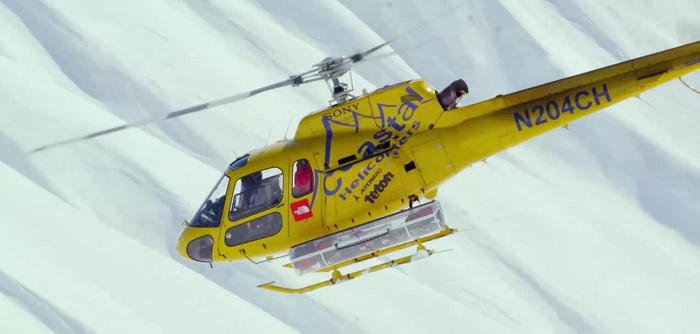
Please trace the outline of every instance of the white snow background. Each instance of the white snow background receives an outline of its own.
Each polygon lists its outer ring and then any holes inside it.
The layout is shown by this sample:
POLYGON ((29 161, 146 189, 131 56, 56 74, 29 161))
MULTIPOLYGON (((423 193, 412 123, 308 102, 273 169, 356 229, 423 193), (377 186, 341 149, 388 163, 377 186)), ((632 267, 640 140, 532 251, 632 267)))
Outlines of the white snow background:
MULTIPOLYGON (((693 0, 604 1, 600 0, 309 1, 137 0, 0 0, 0 333, 285 333, 435 333, 693 333, 700 329, 700 130, 700 97, 675 81, 597 114, 472 166, 443 187, 439 194, 450 225, 466 231, 430 244, 435 250, 451 250, 428 259, 304 295, 284 295, 255 288, 270 280, 297 286, 326 276, 297 277, 279 262, 256 266, 250 263, 200 264, 181 259, 173 249, 184 219, 189 219, 229 161, 243 153, 284 137, 304 115, 327 105, 328 91, 323 83, 284 88, 216 109, 32 155, 24 153, 39 146, 260 87, 306 70, 326 56, 348 55, 402 35, 384 52, 396 54, 356 66, 353 75, 356 90, 371 89, 422 76, 439 90, 457 78, 465 78, 472 90, 465 104, 700 40, 700 2, 693 0)), ((700 73, 688 76, 700 87, 700 73)))

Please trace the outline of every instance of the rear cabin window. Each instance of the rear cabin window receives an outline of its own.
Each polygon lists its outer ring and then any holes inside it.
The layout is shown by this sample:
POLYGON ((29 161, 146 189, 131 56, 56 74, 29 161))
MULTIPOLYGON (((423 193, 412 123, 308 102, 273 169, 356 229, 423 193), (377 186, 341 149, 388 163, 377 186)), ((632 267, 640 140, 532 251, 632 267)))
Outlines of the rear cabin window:
POLYGON ((282 171, 278 168, 271 168, 252 173, 245 176, 236 181, 234 188, 234 194, 229 213, 229 220, 235 221, 260 212, 276 206, 282 201, 283 193, 283 176, 282 171))
POLYGON ((313 171, 307 159, 300 159, 295 162, 293 166, 293 183, 292 192, 294 197, 301 197, 309 194, 313 191, 314 185, 314 178, 313 171))

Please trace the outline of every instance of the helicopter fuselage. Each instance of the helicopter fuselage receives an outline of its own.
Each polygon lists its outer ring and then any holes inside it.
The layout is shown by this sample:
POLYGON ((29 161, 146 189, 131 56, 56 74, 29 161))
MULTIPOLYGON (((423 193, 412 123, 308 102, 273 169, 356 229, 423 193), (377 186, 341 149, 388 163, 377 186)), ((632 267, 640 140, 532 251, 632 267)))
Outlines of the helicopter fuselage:
POLYGON ((183 257, 204 261, 230 261, 269 257, 286 252, 293 246, 366 223, 409 207, 417 198, 433 199, 439 186, 465 168, 490 156, 569 123, 673 79, 700 68, 700 46, 695 43, 651 55, 463 107, 445 110, 436 98, 436 91, 421 80, 399 83, 308 115, 300 122, 295 137, 254 151, 232 163, 219 185, 222 210, 217 222, 195 226, 188 222, 179 239, 178 250, 183 257), (263 208, 245 213, 240 209, 246 193, 243 177, 263 171, 264 180, 271 180, 273 201, 263 208), (299 193, 295 178, 301 160, 308 162, 312 171, 312 187, 307 191, 299 193), (188 247, 192 241, 207 236, 212 237, 204 247, 204 254, 211 248, 211 257, 194 258, 188 247))

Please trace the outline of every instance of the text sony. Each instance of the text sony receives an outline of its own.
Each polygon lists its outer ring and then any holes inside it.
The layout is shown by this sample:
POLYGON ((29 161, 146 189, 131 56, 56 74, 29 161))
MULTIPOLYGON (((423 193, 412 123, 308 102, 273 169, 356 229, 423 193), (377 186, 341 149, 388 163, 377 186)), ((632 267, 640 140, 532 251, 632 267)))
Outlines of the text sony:
POLYGON ((337 118, 342 116, 346 114, 347 113, 351 113, 359 110, 359 103, 355 103, 353 104, 344 106, 341 108, 332 110, 327 112, 323 114, 323 117, 330 118, 337 118))

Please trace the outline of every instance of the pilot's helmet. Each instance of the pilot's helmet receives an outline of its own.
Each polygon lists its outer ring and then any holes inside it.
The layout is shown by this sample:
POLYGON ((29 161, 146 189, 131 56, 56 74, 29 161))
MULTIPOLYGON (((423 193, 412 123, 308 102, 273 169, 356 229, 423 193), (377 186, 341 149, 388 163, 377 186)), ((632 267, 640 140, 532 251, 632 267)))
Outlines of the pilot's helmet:
POLYGON ((242 178, 242 182, 244 186, 244 187, 248 187, 253 186, 260 183, 262 179, 262 173, 259 171, 254 173, 247 175, 242 178))

